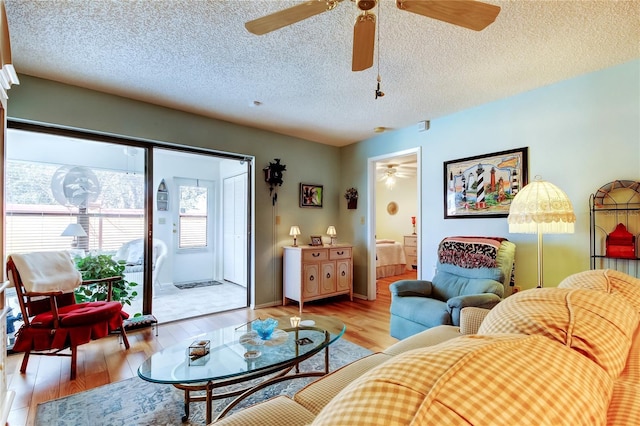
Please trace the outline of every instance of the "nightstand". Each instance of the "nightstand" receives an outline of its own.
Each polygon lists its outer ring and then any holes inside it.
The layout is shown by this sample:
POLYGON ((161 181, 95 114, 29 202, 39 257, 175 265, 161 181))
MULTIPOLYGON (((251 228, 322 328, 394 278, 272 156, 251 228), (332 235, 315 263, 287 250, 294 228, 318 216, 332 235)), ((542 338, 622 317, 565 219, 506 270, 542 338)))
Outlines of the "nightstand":
POLYGON ((406 261, 407 262, 406 267, 409 270, 417 270, 417 235, 408 235, 404 237, 404 246, 406 261))

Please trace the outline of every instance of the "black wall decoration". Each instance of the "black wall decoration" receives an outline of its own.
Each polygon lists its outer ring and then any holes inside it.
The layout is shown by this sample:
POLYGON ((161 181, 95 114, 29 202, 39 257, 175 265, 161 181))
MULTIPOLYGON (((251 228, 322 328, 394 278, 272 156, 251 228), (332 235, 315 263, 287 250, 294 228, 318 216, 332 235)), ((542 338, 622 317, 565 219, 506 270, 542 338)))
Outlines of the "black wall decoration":
POLYGON ((265 177, 265 180, 269 186, 269 191, 272 198, 272 205, 276 205, 277 197, 276 187, 283 185, 283 172, 286 171, 286 165, 280 164, 281 159, 275 158, 274 162, 270 162, 268 166, 263 169, 265 177))

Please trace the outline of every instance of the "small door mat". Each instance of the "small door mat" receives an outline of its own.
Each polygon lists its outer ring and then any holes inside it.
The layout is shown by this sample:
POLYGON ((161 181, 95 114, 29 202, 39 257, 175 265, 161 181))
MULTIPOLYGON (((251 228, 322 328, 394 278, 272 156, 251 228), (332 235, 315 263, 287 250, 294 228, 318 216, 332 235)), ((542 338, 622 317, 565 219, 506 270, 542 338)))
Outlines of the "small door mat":
POLYGON ((220 285, 224 284, 222 282, 218 281, 208 280, 210 281, 201 281, 184 283, 180 283, 174 284, 174 286, 181 290, 186 289, 190 289, 204 287, 220 285))

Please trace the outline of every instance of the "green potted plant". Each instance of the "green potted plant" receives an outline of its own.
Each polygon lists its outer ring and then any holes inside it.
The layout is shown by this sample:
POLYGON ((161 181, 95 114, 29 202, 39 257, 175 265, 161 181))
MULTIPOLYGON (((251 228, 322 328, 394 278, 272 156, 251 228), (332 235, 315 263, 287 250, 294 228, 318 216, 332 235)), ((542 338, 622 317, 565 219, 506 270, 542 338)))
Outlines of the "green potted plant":
MULTIPOLYGON (((97 280, 111 277, 124 275, 125 263, 116 261, 108 254, 88 254, 87 256, 75 258, 75 264, 77 269, 81 272, 83 280, 97 280)), ((98 283, 84 284, 78 287, 75 291, 75 295, 77 302, 106 301, 108 298, 108 282, 96 282, 98 283)), ((120 302, 131 306, 131 303, 138 294, 135 290, 137 283, 122 279, 112 283, 112 295, 111 300, 120 302)))

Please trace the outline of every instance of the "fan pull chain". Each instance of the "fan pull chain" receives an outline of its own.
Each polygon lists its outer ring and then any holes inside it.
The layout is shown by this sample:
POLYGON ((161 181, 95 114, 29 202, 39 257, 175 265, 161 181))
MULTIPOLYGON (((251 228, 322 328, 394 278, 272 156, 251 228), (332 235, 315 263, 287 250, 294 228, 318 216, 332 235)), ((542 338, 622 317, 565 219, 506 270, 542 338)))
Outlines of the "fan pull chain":
POLYGON ((377 99, 384 96, 384 92, 381 91, 380 62, 380 19, 381 15, 380 2, 379 0, 377 6, 378 6, 377 33, 377 66, 378 70, 377 77, 377 83, 375 93, 375 99, 377 99))

